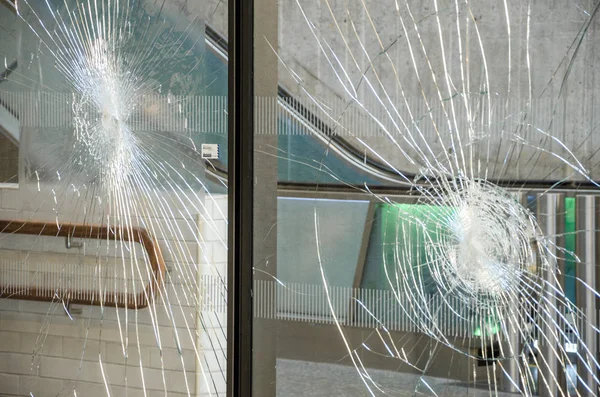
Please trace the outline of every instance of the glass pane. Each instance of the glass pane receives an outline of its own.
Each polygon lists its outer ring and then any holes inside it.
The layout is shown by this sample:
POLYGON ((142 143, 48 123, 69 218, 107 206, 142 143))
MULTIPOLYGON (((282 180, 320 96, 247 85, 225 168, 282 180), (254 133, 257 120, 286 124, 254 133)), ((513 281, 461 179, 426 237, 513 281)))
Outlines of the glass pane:
POLYGON ((0 249, 0 361, 8 364, 0 368, 0 392, 4 395, 51 396, 184 396, 225 395, 226 378, 227 176, 227 5, 210 1, 179 3, 170 1, 54 0, 0 1, 0 249))
POLYGON ((552 4, 523 1, 399 1, 359 0, 291 1, 263 0, 255 2, 255 91, 254 356, 253 391, 256 396, 370 396, 597 395, 599 386, 597 280, 599 134, 592 100, 600 88, 594 73, 597 59, 596 4, 573 0, 552 4))

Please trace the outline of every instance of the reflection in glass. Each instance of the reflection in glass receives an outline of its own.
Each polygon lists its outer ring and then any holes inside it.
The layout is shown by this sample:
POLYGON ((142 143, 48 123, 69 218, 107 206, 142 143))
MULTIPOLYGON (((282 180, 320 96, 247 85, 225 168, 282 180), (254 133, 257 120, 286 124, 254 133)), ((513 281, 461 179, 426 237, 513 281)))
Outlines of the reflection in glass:
MULTIPOLYGON (((529 2, 337 1, 279 1, 277 38, 257 35, 256 54, 262 54, 263 40, 277 51, 279 97, 277 106, 264 100, 256 113, 277 118, 278 146, 261 145, 264 133, 257 122, 256 142, 260 152, 276 159, 278 184, 256 194, 259 200, 278 194, 287 204, 277 206, 276 218, 259 217, 257 230, 277 230, 254 241, 259 253, 273 242, 277 245, 277 261, 266 254, 255 259, 257 291, 273 289, 256 296, 257 316, 277 320, 259 329, 277 344, 268 364, 276 368, 277 395, 300 395, 293 389, 306 384, 302 395, 509 395, 597 395, 599 383, 596 262, 598 145, 593 99, 598 88, 595 79, 597 4, 569 1, 554 5, 529 2), (349 224, 364 213, 347 207, 355 200, 365 202, 364 224, 349 224), (336 198, 336 209, 323 211, 322 199, 336 198), (294 213, 305 214, 294 221, 295 229, 285 222, 294 213), (350 241, 354 242, 341 253, 331 254, 350 241), (331 230, 337 227, 346 229, 338 235, 331 230)), ((267 356, 265 339, 255 341, 255 349, 267 356)), ((272 182, 271 168, 255 179, 272 182)))
POLYGON ((212 46, 216 37, 223 39, 224 31, 207 33, 207 22, 222 26, 221 18, 226 18, 226 5, 142 1, 49 1, 25 0, 0 2, 0 135, 18 148, 18 156, 2 147, 2 162, 11 162, 16 177, 1 176, 0 182, 19 182, 3 188, 0 209, 0 269, 2 332, 10 342, 0 348, 1 361, 12 364, 1 372, 0 390, 10 395, 195 395, 225 395, 226 318, 226 184, 213 173, 223 159, 217 150, 203 151, 203 144, 226 146, 227 63, 212 46))

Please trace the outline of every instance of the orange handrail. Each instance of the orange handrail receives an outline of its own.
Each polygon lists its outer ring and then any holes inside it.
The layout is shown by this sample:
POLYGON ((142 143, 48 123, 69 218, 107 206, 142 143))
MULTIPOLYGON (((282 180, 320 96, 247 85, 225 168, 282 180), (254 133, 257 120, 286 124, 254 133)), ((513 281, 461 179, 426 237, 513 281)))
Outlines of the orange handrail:
MULTIPOLYGON (((148 306, 148 299, 153 297, 164 282, 165 264, 159 245, 150 236, 145 229, 137 227, 128 227, 124 228, 89 225, 65 223, 61 224, 26 221, 0 220, 0 233, 36 235, 72 238, 105 239, 114 236, 122 241, 132 241, 141 244, 147 252, 152 270, 153 275, 152 279, 139 294, 110 293, 106 295, 105 299, 100 299, 100 291, 85 291, 81 290, 69 291, 64 299, 73 304, 125 307, 131 309, 140 309, 148 306), (85 296, 92 298, 83 298, 85 296)), ((7 293, 0 290, 0 298, 42 301, 55 301, 55 291, 32 286, 23 291, 7 293)))

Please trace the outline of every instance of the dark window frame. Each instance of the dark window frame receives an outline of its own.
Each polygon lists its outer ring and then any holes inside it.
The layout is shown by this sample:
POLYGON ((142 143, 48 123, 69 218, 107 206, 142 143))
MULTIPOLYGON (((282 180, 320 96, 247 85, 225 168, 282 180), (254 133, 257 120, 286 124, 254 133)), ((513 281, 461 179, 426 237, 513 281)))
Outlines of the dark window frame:
POLYGON ((228 179, 228 279, 227 305, 228 309, 227 324, 227 397, 250 397, 252 393, 252 282, 253 256, 253 175, 254 81, 253 77, 254 61, 254 0, 229 0, 228 9, 228 44, 229 48, 228 103, 228 150, 229 154, 228 179))

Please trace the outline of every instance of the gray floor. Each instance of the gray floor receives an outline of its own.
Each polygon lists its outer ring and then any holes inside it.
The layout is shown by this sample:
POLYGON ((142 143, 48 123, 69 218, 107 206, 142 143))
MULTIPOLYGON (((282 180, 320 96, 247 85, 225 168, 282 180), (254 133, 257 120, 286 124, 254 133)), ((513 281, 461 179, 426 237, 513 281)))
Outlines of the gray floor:
MULTIPOLYGON (((350 396, 371 396, 354 367, 331 364, 326 364, 291 360, 277 359, 277 397, 327 397, 350 396)), ((369 370, 369 374, 382 390, 372 387, 373 395, 380 396, 423 396, 460 397, 464 396, 475 397, 493 396, 504 397, 514 397, 514 394, 498 392, 471 388, 457 381, 439 378, 427 377, 426 381, 434 392, 421 383, 416 394, 415 391, 421 378, 417 375, 378 370, 369 370)))

